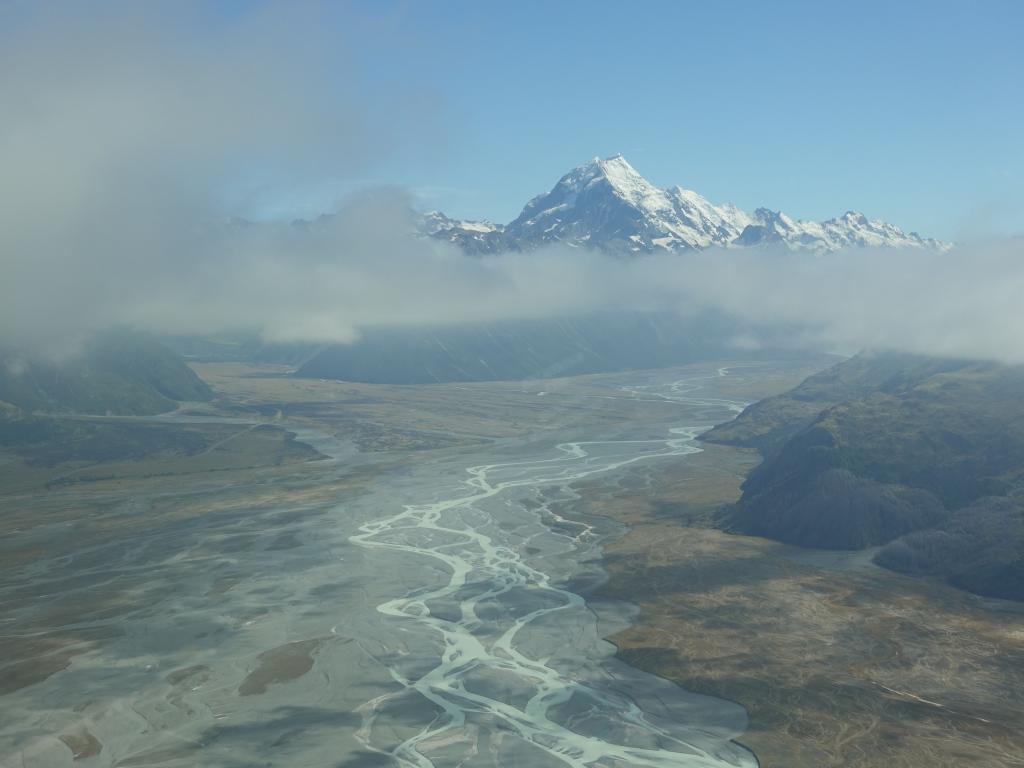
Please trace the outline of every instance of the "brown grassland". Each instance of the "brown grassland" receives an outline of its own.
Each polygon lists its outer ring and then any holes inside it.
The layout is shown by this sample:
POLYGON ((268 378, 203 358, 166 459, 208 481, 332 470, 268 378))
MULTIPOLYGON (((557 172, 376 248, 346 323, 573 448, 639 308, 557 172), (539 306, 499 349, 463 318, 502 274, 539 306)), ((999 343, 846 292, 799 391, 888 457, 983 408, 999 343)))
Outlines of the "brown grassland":
POLYGON ((873 566, 866 555, 801 550, 757 538, 726 534, 713 527, 714 509, 737 498, 739 482, 760 457, 737 449, 708 445, 706 451, 669 466, 636 470, 632 481, 612 492, 596 486, 584 489, 585 509, 627 523, 630 532, 606 548, 607 595, 640 603, 637 624, 612 638, 625 661, 678 682, 684 688, 736 701, 747 707, 751 724, 742 738, 766 768, 845 766, 908 768, 968 766, 1005 767, 1024 765, 1024 611, 1021 606, 987 601, 934 582, 901 576, 873 566))

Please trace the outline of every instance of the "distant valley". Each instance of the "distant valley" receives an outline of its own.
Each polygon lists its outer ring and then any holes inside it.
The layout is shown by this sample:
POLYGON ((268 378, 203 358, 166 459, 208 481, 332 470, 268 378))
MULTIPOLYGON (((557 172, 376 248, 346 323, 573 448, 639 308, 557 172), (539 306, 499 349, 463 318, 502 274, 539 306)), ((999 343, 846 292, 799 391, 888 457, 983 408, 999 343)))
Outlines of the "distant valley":
POLYGON ((500 322, 424 327, 369 328, 352 344, 333 345, 314 353, 296 371, 297 376, 375 383, 408 384, 539 379, 585 374, 668 367, 706 360, 729 358, 740 360, 775 359, 812 359, 816 354, 786 347, 781 337, 776 345, 752 349, 741 344, 746 327, 718 313, 703 313, 687 318, 675 314, 619 311, 564 317, 512 320, 500 322))

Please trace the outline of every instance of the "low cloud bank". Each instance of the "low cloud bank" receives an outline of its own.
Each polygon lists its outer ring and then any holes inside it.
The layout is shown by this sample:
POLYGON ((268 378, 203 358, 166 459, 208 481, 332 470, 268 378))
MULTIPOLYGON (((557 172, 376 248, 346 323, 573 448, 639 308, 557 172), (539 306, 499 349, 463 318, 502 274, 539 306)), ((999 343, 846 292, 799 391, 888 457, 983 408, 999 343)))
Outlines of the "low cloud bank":
POLYGON ((866 348, 887 349, 933 355, 988 359, 1024 364, 1024 238, 957 247, 943 254, 919 250, 852 249, 824 256, 765 251, 704 252, 674 267, 664 257, 638 268, 646 275, 641 290, 655 290, 679 308, 714 308, 766 330, 786 328, 793 344, 847 352, 866 348))
POLYGON ((278 181, 318 174, 353 175, 387 149, 376 126, 424 117, 402 93, 373 93, 372 108, 362 93, 321 74, 344 66, 341 42, 323 39, 312 17, 259 15, 234 23, 207 40, 195 40, 187 17, 146 6, 70 17, 43 11, 5 20, 0 38, 0 102, 6 107, 0 133, 0 345, 60 352, 94 331, 117 324, 179 335, 257 330, 271 341, 348 342, 365 326, 446 324, 574 315, 614 309, 693 312, 718 309, 774 336, 786 328, 793 344, 851 352, 865 346, 1024 363, 1024 240, 961 246, 948 253, 857 250, 819 256, 765 250, 721 251, 619 258, 563 247, 483 258, 467 257, 448 244, 414 236, 409 200, 401 190, 378 190, 353 199, 337 215, 304 225, 230 223, 224 220, 224 196, 243 179, 264 173, 278 181))
POLYGON ((184 246, 190 249, 187 259, 162 251, 140 254, 141 270, 104 272, 105 291, 60 295, 49 290, 49 269, 31 271, 33 301, 24 303, 15 327, 40 330, 39 343, 53 343, 81 331, 122 323, 157 332, 191 334, 257 330, 270 342, 350 342, 367 326, 441 325, 577 315, 607 310, 670 311, 686 317, 712 309, 738 319, 754 332, 740 342, 754 347, 765 337, 778 344, 782 330, 792 346, 851 352, 866 347, 1024 363, 1024 241, 1009 241, 957 248, 947 253, 858 249, 820 256, 768 250, 711 250, 697 253, 620 257, 558 246, 527 252, 472 258, 448 244, 414 236, 406 197, 389 190, 355 200, 335 216, 305 225, 243 224, 209 226, 184 246))

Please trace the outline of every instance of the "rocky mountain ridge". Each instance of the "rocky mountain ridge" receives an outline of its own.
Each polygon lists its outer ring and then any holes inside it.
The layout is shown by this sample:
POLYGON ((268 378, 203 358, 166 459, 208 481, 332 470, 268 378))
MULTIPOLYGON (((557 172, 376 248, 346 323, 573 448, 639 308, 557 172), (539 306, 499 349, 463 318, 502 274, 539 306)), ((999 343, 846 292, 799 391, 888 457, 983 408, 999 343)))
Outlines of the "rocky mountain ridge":
POLYGON ((855 211, 821 222, 796 220, 781 212, 762 207, 749 213, 732 204, 713 204, 697 192, 678 186, 660 189, 640 175, 621 154, 605 159, 596 157, 565 174, 550 191, 530 200, 516 219, 504 226, 485 221, 455 220, 437 211, 421 215, 417 226, 420 234, 455 243, 468 252, 478 254, 529 250, 553 243, 592 248, 615 253, 701 250, 712 247, 735 248, 770 245, 796 251, 829 252, 851 247, 922 248, 939 251, 949 250, 950 244, 921 236, 855 211))

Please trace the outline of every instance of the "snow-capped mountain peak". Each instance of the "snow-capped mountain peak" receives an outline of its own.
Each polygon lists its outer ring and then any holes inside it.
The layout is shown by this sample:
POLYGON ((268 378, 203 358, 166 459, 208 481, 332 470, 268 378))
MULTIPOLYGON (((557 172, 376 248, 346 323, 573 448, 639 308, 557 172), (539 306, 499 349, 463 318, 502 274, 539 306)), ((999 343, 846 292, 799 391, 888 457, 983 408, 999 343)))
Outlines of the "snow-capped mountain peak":
POLYGON ((547 242, 563 242, 573 245, 593 245, 607 250, 648 251, 656 249, 685 250, 726 244, 737 236, 750 221, 749 217, 734 206, 715 206, 695 192, 678 187, 663 189, 654 186, 634 169, 621 154, 605 159, 595 158, 564 175, 548 193, 536 197, 527 204, 520 216, 506 228, 506 236, 521 247, 538 245, 547 242))
POLYGON ((950 245, 910 233, 852 210, 821 223, 794 219, 781 212, 759 207, 752 215, 731 204, 713 204, 697 192, 677 186, 664 189, 651 184, 620 154, 605 158, 596 157, 563 175, 550 191, 530 199, 518 217, 505 227, 486 222, 456 221, 436 212, 423 216, 422 233, 459 244, 468 251, 478 253, 528 249, 555 242, 577 247, 592 247, 613 252, 652 252, 660 249, 678 251, 713 247, 739 247, 776 244, 795 250, 832 251, 845 247, 874 246, 948 249, 950 245))
POLYGON ((635 205, 658 208, 664 197, 663 191, 653 186, 632 167, 621 154, 619 154, 603 160, 597 157, 585 165, 580 166, 564 178, 569 179, 575 177, 583 181, 587 186, 606 182, 615 192, 635 205))
POLYGON ((672 208, 664 191, 655 187, 645 179, 619 154, 606 159, 597 157, 565 174, 549 193, 540 195, 531 200, 516 221, 523 223, 538 217, 549 217, 557 212, 576 208, 581 196, 592 203, 598 195, 612 195, 648 214, 672 208))

